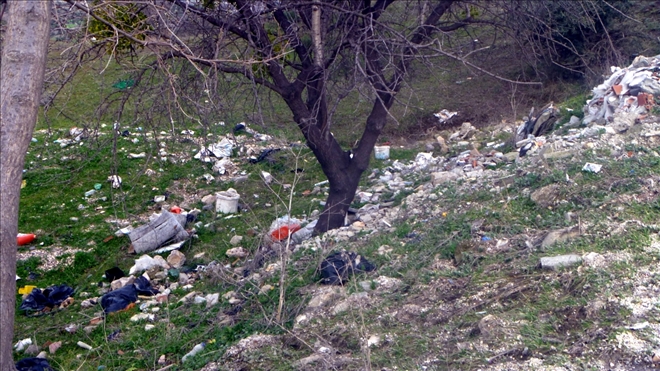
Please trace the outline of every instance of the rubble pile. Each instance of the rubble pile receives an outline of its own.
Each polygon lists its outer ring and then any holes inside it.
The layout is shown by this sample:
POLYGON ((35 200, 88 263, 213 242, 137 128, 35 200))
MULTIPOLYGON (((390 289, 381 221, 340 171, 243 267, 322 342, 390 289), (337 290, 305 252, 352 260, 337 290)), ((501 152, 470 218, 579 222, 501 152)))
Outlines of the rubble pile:
POLYGON ((654 96, 660 95, 660 55, 653 57, 638 56, 631 65, 625 68, 611 67, 612 74, 601 84, 592 90, 593 96, 584 107, 585 116, 582 122, 586 125, 592 123, 603 125, 614 120, 615 115, 629 113, 637 116, 649 112, 655 104, 654 96))

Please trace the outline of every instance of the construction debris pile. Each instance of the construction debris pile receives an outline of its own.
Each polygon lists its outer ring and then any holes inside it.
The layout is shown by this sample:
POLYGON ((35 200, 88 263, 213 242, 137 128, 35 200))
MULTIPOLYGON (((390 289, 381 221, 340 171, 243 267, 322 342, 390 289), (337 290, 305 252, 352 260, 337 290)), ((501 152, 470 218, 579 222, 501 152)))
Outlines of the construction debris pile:
POLYGON ((584 107, 585 116, 582 123, 587 125, 593 122, 602 125, 613 121, 616 114, 630 114, 637 116, 649 112, 655 103, 654 96, 660 95, 660 55, 648 58, 643 56, 638 56, 631 65, 625 68, 611 66, 612 74, 601 84, 592 90, 593 96, 584 107))

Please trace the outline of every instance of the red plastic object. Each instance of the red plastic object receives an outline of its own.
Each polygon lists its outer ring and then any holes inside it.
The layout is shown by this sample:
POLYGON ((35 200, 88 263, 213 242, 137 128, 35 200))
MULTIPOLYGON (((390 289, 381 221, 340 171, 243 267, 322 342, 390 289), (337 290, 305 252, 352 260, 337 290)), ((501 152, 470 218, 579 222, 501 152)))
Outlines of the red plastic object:
POLYGON ((27 234, 19 233, 17 236, 17 245, 22 246, 30 243, 36 239, 36 235, 34 234, 27 234))
POLYGON ((170 212, 177 214, 181 214, 182 210, 180 207, 176 206, 172 206, 170 210, 170 212))
POLYGON ((297 224, 291 224, 293 225, 289 225, 283 226, 271 232, 271 237, 278 241, 284 240, 284 239, 288 238, 289 235, 301 229, 301 226, 297 224))

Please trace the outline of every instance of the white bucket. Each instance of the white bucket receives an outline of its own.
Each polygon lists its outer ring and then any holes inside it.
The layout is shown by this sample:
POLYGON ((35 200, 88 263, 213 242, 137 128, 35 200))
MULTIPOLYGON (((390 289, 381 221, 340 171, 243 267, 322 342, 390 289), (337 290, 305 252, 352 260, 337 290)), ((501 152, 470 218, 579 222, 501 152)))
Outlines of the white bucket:
POLYGON ((390 148, 390 146, 376 146, 374 147, 375 153, 375 158, 381 160, 385 160, 389 158, 390 148))
POLYGON ((238 201, 240 196, 232 187, 226 191, 223 191, 216 193, 216 212, 223 213, 236 213, 238 210, 238 201))

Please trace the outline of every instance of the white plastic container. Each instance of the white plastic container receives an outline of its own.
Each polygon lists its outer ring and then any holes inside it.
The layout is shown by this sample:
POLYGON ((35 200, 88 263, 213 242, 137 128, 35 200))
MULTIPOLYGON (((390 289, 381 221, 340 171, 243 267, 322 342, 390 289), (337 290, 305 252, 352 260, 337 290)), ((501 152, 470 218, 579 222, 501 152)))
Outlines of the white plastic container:
POLYGON ((216 212, 225 214, 230 213, 236 213, 238 210, 238 200, 240 199, 240 195, 232 187, 226 191, 223 191, 216 193, 216 212))
POLYGON ((389 159, 390 150, 390 146, 376 146, 374 147, 375 153, 375 158, 379 160, 385 160, 389 159))

